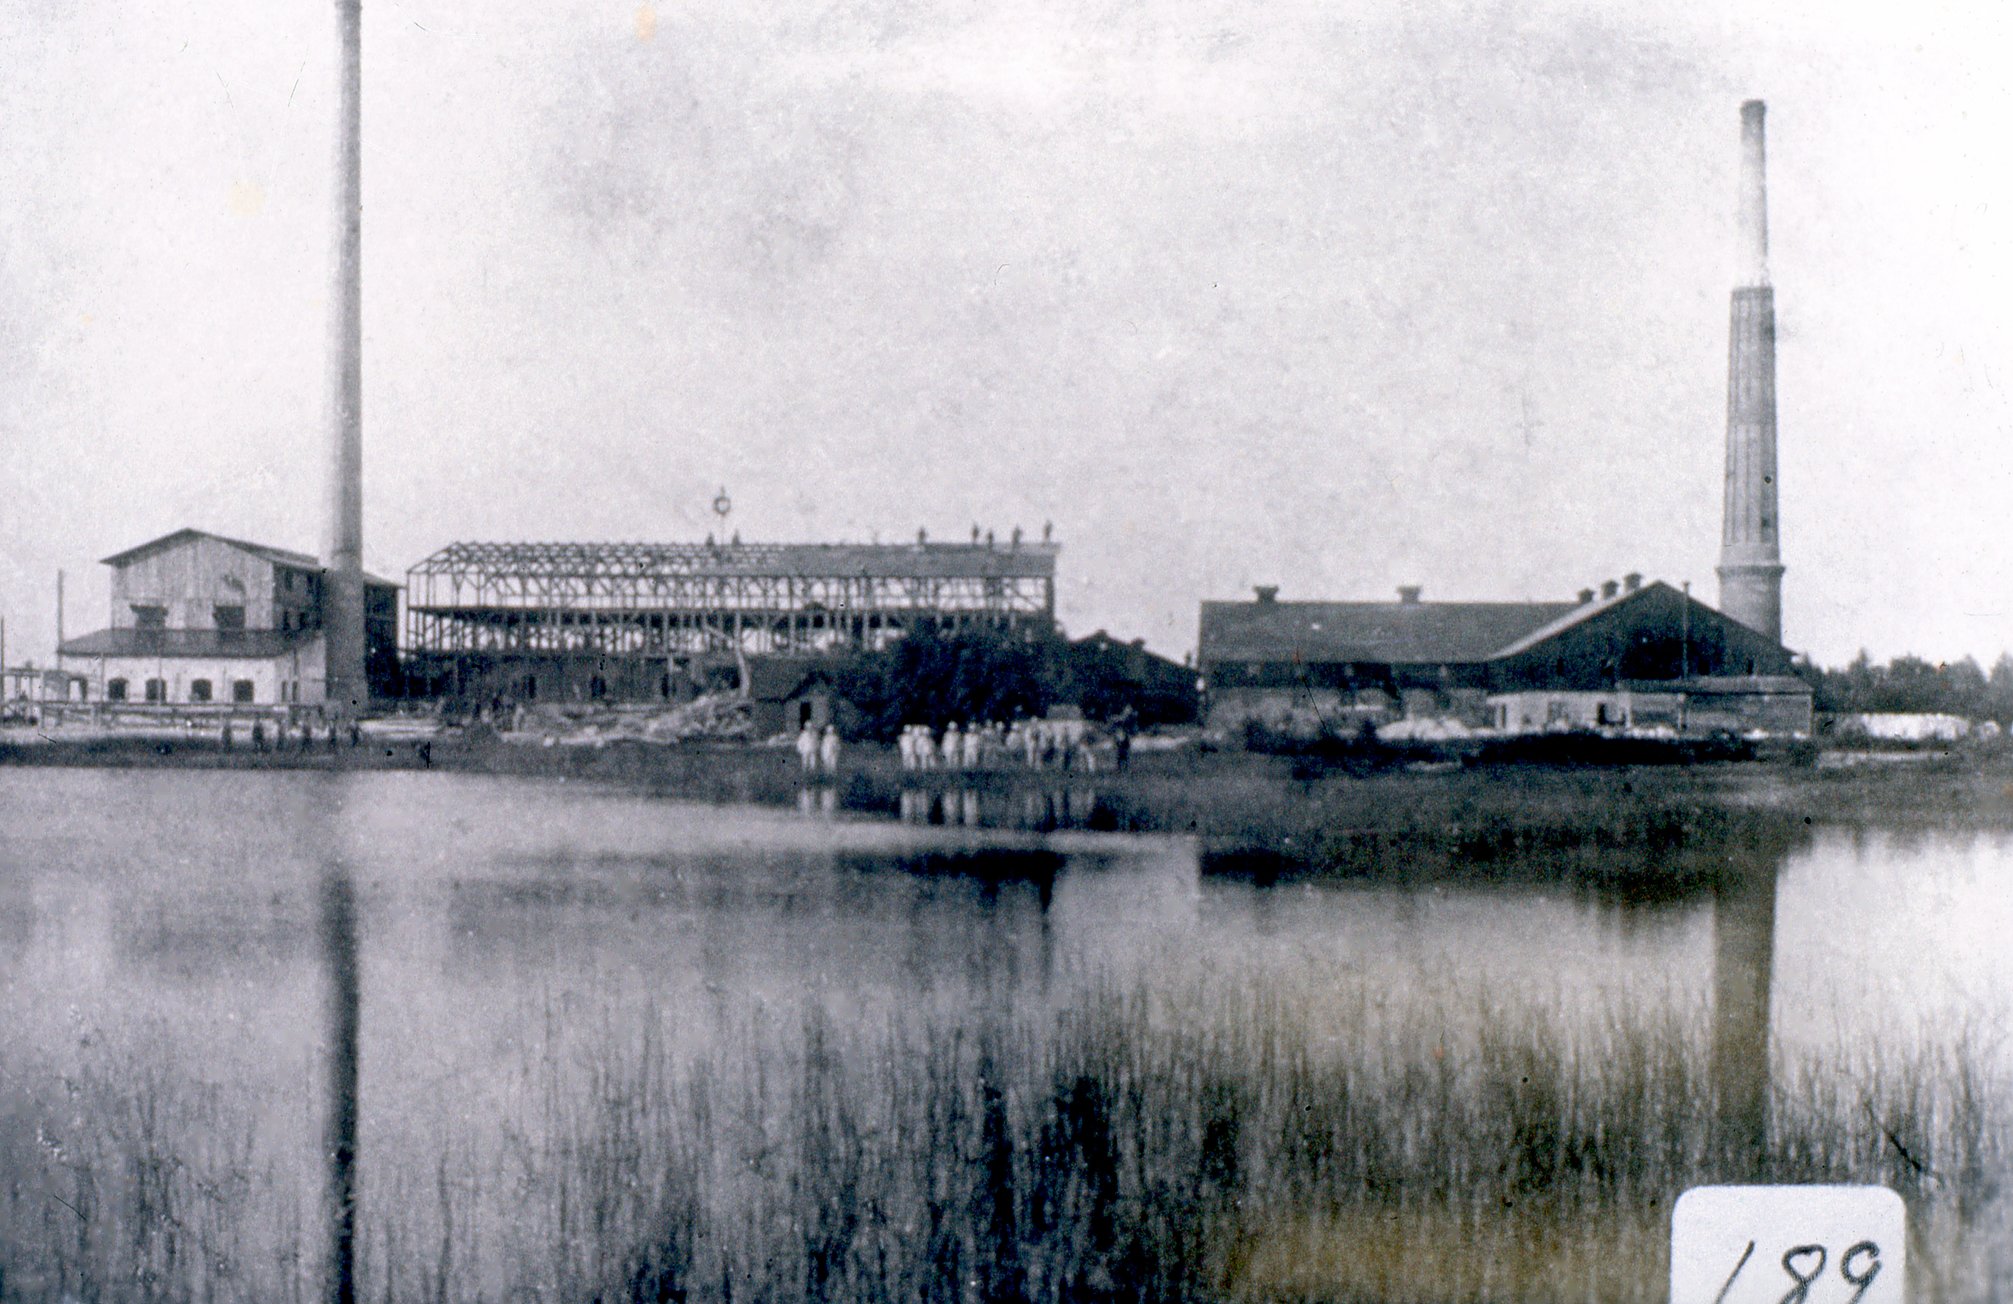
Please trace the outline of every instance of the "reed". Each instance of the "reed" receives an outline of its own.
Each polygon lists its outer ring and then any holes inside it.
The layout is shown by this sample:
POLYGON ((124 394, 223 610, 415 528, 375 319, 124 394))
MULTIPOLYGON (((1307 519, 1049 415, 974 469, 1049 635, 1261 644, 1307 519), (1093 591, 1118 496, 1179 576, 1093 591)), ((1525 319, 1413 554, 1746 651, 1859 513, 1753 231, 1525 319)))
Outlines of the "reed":
MULTIPOLYGON (((665 1010, 640 1026, 545 1010, 545 1035, 527 1037, 502 1113, 442 1144, 372 1148, 366 1101, 360 1277, 366 1299, 715 1300, 1648 1300, 1660 1298, 1670 1204, 1685 1187, 1713 1179, 1707 1016, 1688 1004, 1617 1007, 1589 1020, 1456 987, 1403 994, 1205 975, 1169 988, 1090 980, 1063 1006, 1005 1011, 972 1026, 921 1015, 864 1022, 816 1007, 801 1020, 753 1019, 697 1059, 674 1054, 665 1010)), ((309 1297, 315 1277, 311 1125, 275 1135, 268 1116, 284 1103, 233 1098, 161 1054, 108 1056, 87 1072, 12 1065, 0 1125, 0 1281, 9 1299, 285 1300, 309 1297)), ((1912 1212, 1911 1278, 1922 1301, 2003 1298, 2013 1266, 2005 1197, 2013 1108, 1996 1049, 1970 1034, 1922 1048, 1777 1059, 1767 1180, 1885 1182, 1904 1194, 1912 1212)))

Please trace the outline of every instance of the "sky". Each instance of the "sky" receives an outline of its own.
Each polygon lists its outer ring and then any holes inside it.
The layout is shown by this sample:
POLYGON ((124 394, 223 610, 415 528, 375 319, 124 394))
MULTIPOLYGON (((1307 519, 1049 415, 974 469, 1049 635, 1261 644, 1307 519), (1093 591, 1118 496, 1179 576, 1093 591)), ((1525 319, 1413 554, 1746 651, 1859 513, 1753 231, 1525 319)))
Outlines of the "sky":
MULTIPOLYGON (((745 540, 900 540, 1052 525, 1060 545, 1058 613, 1073 634, 1103 629, 1177 657, 1194 647, 1199 602, 1277 583, 1284 599, 1377 599, 1417 583, 1429 599, 1557 599, 1633 570, 1715 599, 1741 101, 1768 101, 1771 271, 1777 294, 1785 641, 1827 665, 1869 652, 1990 661, 2012 646, 2013 304, 2013 93, 2000 68, 2013 23, 1997 6, 1332 2, 1048 0, 490 0, 367 0, 364 33, 365 555, 390 577, 454 540, 698 540, 724 486, 745 540)), ((335 8, 324 0, 17 0, 0 11, 0 594, 10 662, 50 654, 60 569, 71 635, 107 624, 105 555, 186 525, 312 552, 320 546, 335 93, 335 8)))

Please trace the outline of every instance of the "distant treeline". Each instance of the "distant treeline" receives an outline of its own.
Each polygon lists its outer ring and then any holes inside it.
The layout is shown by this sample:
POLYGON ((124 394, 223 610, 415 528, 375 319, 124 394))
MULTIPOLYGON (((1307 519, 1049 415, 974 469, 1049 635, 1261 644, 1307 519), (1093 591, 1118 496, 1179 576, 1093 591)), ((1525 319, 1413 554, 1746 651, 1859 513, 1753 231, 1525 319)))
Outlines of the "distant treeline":
POLYGON ((2013 724, 2013 653, 2002 654, 1988 672, 1970 657, 1957 662, 1936 663, 1912 656, 1900 656, 1883 665, 1876 663, 1863 651, 1843 669, 1826 669, 1805 665, 1800 672, 1813 686, 1817 711, 1835 713, 1897 712, 1946 714, 2013 724))

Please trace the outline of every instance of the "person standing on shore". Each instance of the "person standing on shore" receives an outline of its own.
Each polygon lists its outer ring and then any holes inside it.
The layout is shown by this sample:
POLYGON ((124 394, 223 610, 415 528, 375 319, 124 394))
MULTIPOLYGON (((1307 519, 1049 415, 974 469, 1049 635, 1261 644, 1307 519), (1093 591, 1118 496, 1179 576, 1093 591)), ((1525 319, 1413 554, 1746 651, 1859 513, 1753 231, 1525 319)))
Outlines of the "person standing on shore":
POLYGON ((822 771, 828 775, 836 775, 838 766, 840 747, 840 740, 835 726, 827 725, 819 749, 818 757, 822 771))
POLYGON ((800 759, 800 767, 803 773, 809 774, 815 771, 818 765, 819 741, 810 723, 806 721, 801 727, 796 742, 796 750, 800 759))

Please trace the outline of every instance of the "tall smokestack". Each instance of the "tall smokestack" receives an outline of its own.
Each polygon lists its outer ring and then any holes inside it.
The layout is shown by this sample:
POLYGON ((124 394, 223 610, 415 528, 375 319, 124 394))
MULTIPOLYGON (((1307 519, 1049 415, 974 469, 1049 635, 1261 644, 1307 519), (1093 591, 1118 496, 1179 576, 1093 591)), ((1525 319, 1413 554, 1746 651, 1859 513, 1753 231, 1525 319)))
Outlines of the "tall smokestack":
POLYGON ((1740 279, 1731 296, 1725 486, 1722 551, 1717 571, 1720 581, 1721 612, 1780 643, 1782 566, 1779 546, 1774 307, 1767 266, 1764 104, 1756 99, 1742 105, 1742 157, 1739 205, 1740 279))
POLYGON ((335 284, 331 296, 328 431, 328 471, 322 624, 326 661, 326 702, 333 713, 351 719, 364 707, 366 695, 362 562, 360 57, 362 0, 336 0, 340 47, 336 198, 335 284))

